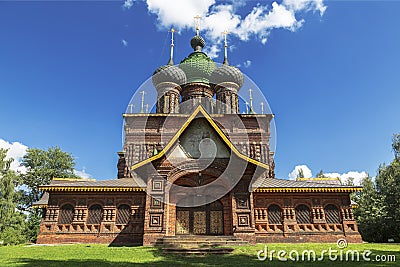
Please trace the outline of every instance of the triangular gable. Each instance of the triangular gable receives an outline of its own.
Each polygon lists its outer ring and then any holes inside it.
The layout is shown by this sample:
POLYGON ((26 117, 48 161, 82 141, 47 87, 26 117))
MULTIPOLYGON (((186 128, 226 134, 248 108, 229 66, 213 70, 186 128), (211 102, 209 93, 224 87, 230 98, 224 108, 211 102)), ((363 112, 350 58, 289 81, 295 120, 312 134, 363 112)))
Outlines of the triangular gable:
POLYGON ((236 148, 214 121, 208 113, 204 109, 200 104, 189 117, 186 121, 169 142, 164 148, 164 149, 157 154, 149 158, 135 164, 131 168, 132 171, 144 165, 160 158, 166 154, 173 146, 192 121, 196 118, 200 112, 225 143, 234 154, 240 158, 246 161, 261 167, 267 170, 269 169, 269 166, 266 164, 251 158, 239 152, 236 148))
POLYGON ((231 150, 229 148, 219 135, 210 124, 207 119, 201 116, 197 116, 188 126, 182 133, 179 137, 177 142, 187 154, 191 159, 206 159, 210 160, 220 158, 230 158, 231 154, 231 150))

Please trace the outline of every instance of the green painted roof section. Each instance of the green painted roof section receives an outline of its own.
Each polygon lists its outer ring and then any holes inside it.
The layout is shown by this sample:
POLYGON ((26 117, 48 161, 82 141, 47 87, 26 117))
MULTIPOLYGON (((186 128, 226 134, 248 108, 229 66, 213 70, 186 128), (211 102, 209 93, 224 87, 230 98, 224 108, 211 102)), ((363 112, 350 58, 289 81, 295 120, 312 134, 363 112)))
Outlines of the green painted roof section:
POLYGON ((204 53, 199 51, 195 51, 183 60, 180 62, 179 66, 186 74, 187 83, 198 82, 209 83, 211 73, 217 68, 215 62, 204 53))

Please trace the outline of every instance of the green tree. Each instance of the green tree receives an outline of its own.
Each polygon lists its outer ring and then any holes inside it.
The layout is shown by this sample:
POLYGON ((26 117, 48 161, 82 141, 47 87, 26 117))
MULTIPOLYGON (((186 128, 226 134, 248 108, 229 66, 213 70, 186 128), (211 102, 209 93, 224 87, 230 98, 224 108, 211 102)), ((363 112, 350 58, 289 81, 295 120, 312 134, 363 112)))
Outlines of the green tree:
POLYGON ((395 156, 395 159, 400 160, 400 132, 399 134, 395 134, 392 139, 392 148, 394 152, 395 156))
POLYGON ((320 171, 316 176, 316 178, 326 178, 324 174, 322 168, 320 171))
MULTIPOLYGON (((396 157, 390 165, 381 165, 379 169, 378 174, 376 178, 376 183, 377 189, 382 196, 383 205, 384 205, 387 215, 384 223, 390 230, 388 234, 388 238, 394 238, 398 242, 400 242, 400 160, 396 157)), ((396 153, 400 153, 397 150, 396 153)))
POLYGON ((72 155, 63 151, 58 147, 50 147, 47 151, 36 148, 32 148, 28 149, 26 155, 23 157, 21 165, 26 167, 26 173, 21 175, 22 181, 26 188, 21 207, 29 213, 28 220, 28 236, 31 241, 35 240, 37 235, 40 223, 42 210, 38 209, 33 209, 32 204, 40 199, 43 193, 39 190, 39 186, 49 184, 53 178, 78 178, 74 173, 74 169, 75 163, 72 155))
POLYGON ((383 164, 379 166, 378 172, 375 183, 368 177, 363 180, 363 191, 357 197, 359 208, 354 211, 358 222, 360 231, 365 241, 380 242, 387 242, 389 238, 393 238, 396 242, 400 242, 400 157, 400 135, 396 134, 393 138, 392 146, 395 158, 389 165, 383 164))
POLYGON ((364 241, 373 242, 387 242, 387 229, 384 224, 385 219, 387 215, 386 209, 384 205, 382 195, 378 192, 374 183, 369 176, 363 179, 361 184, 363 188, 362 192, 356 195, 356 201, 359 206, 354 212, 355 217, 358 223, 360 233, 362 236, 364 241))
POLYGON ((10 170, 10 165, 13 159, 6 160, 6 155, 8 150, 0 149, 0 240, 2 244, 9 245, 22 243, 26 241, 26 236, 24 235, 26 228, 25 216, 17 208, 17 204, 19 200, 19 195, 16 191, 16 188, 19 184, 19 178, 13 170, 10 170))
POLYGON ((302 168, 301 167, 298 171, 297 178, 304 178, 304 173, 302 168))
MULTIPOLYGON (((358 204, 358 203, 360 196, 360 192, 355 192, 350 194, 350 199, 358 204)), ((355 186, 354 179, 353 177, 350 177, 346 179, 343 184, 347 186, 355 186)), ((369 175, 368 176, 369 178, 369 175)))

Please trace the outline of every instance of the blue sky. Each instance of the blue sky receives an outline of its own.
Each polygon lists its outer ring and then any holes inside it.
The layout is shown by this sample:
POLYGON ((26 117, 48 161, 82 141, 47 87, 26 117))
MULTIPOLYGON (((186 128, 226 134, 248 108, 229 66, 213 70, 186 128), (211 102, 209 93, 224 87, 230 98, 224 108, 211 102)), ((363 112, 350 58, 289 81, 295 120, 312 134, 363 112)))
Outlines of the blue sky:
POLYGON ((307 165, 314 175, 321 169, 329 173, 367 172, 374 176, 380 163, 390 162, 393 157, 391 149, 391 136, 400 131, 400 60, 399 1, 342 1, 302 0, 303 6, 295 6, 291 0, 274 4, 270 1, 240 1, 233 5, 231 1, 203 1, 200 7, 187 5, 176 15, 171 7, 160 4, 160 0, 127 2, 129 8, 123 7, 124 1, 38 1, 0 1, 0 146, 15 148, 14 156, 18 158, 26 147, 46 148, 57 145, 76 156, 77 170, 84 170, 96 179, 111 179, 116 177, 117 151, 121 150, 122 115, 136 89, 147 80, 157 67, 167 62, 169 53, 168 29, 171 23, 181 31, 176 35, 175 64, 191 52, 189 41, 194 34, 192 13, 203 12, 202 26, 208 49, 216 56, 215 61, 222 62, 219 28, 226 27, 233 33, 228 37, 230 46, 229 57, 231 64, 236 65, 257 84, 267 98, 275 117, 277 130, 276 177, 285 178, 298 165, 307 165))

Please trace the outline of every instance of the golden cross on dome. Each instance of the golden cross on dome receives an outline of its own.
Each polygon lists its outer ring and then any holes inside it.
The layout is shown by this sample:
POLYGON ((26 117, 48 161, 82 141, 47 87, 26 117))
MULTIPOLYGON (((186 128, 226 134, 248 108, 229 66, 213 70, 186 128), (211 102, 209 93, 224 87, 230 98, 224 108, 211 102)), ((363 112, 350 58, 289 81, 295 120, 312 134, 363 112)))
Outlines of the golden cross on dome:
POLYGON ((226 30, 225 29, 222 33, 224 36, 224 41, 226 47, 227 45, 227 35, 230 33, 226 30))
POLYGON ((128 113, 133 113, 133 109, 134 105, 133 104, 129 104, 128 107, 130 112, 128 113))
POLYGON ((171 32, 171 44, 173 47, 174 43, 174 32, 177 31, 173 28, 170 28, 172 29, 168 32, 171 32))
POLYGON ((144 96, 146 92, 145 91, 141 91, 140 94, 142 94, 141 101, 141 106, 140 113, 144 113, 144 96))
POLYGON ((174 45, 174 34, 175 30, 174 28, 170 28, 172 29, 168 32, 171 32, 171 38, 170 53, 170 59, 168 63, 170 65, 174 65, 173 60, 173 55, 174 49, 173 51, 174 45))
POLYGON ((224 36, 224 62, 222 63, 227 64, 228 64, 227 57, 227 46, 228 48, 227 41, 227 35, 230 33, 226 30, 223 32, 222 33, 224 36))
POLYGON ((250 105, 250 112, 254 111, 253 110, 253 100, 252 93, 253 91, 250 87, 249 91, 249 95, 250 105))
POLYGON ((197 15, 193 18, 195 19, 196 34, 198 37, 199 33, 200 27, 200 22, 201 16, 197 15))

